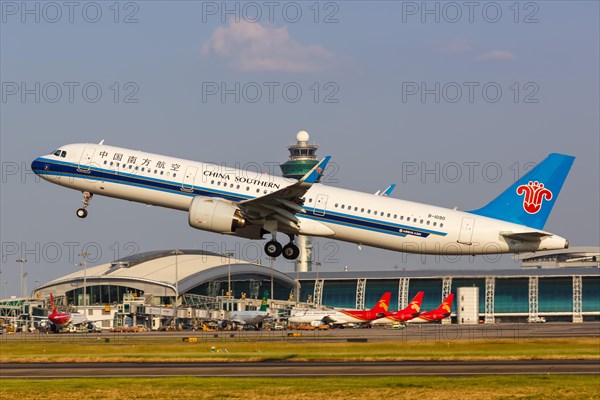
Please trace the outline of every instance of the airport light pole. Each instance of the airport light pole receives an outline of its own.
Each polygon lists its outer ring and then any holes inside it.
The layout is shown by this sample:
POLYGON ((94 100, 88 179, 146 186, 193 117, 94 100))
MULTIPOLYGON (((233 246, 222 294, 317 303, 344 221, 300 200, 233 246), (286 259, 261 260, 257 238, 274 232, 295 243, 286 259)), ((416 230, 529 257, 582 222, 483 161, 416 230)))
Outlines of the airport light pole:
POLYGON ((274 298, 274 277, 273 270, 275 257, 269 257, 270 262, 271 276, 271 280, 270 284, 271 288, 270 287, 271 292, 270 294, 270 298, 273 302, 274 298))
POLYGON ((84 251, 78 254, 83 260, 82 262, 77 265, 82 266, 83 266, 83 306, 84 314, 87 319, 87 274, 86 270, 87 264, 87 259, 90 255, 90 253, 86 251, 84 251))
POLYGON ((23 270, 24 266, 24 263, 28 260, 22 257, 18 259, 17 258, 16 262, 20 263, 20 297, 24 297, 23 296, 24 287, 23 289, 24 276, 23 270))
POLYGON ((4 254, 0 254, 0 300, 4 298, 2 294, 3 294, 2 287, 2 267, 2 263, 4 263, 5 257, 5 255, 4 254))
POLYGON ((170 251, 170 255, 175 255, 175 295, 174 316, 175 330, 179 329, 178 328, 178 303, 179 299, 178 278, 178 256, 184 254, 181 250, 177 249, 170 251))
POLYGON ((27 290, 27 280, 28 274, 27 272, 23 272, 23 291, 26 296, 27 290))
POLYGON ((228 252, 223 254, 228 258, 228 287, 227 291, 228 301, 227 310, 231 312, 231 304, 230 297, 232 297, 231 282, 231 259, 234 255, 234 253, 232 252, 228 252))

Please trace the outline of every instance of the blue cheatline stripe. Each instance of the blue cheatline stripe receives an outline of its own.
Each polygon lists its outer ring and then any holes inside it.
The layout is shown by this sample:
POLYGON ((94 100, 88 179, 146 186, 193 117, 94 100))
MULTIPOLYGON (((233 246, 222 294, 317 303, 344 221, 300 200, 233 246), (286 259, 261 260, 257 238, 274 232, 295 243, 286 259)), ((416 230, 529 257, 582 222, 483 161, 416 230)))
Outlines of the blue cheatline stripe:
MULTIPOLYGON (((210 197, 218 197, 237 202, 255 197, 201 187, 196 187, 191 191, 183 191, 181 183, 124 172, 119 172, 92 166, 85 173, 78 169, 78 164, 54 160, 43 159, 39 158, 32 163, 32 170, 40 175, 69 177, 109 182, 160 191, 168 193, 193 197, 198 195, 210 197)), ((426 238, 431 234, 445 236, 446 232, 417 228, 405 225, 387 223, 377 220, 327 210, 323 216, 323 210, 319 210, 315 213, 314 209, 304 206, 305 213, 298 216, 311 219, 321 222, 325 222, 403 237, 410 233, 414 236, 426 238)))

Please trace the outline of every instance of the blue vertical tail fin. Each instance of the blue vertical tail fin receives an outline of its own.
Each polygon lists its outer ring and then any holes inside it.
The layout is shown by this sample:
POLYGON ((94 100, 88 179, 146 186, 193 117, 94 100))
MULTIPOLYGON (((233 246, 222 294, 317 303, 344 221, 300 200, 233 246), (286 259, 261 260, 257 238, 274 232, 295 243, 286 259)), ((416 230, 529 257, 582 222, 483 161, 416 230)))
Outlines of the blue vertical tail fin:
POLYGON ((517 181, 495 199, 485 206, 477 210, 470 211, 470 213, 528 226, 537 229, 543 229, 545 224, 574 161, 575 157, 567 155, 552 153, 538 165, 517 181))

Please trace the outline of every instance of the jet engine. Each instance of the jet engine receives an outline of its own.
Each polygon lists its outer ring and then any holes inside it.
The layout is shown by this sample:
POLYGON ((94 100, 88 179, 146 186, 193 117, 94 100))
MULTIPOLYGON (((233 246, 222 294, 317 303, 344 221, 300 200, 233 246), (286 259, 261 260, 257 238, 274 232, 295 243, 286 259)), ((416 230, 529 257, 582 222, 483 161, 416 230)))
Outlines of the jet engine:
POLYGON ((189 225, 196 229, 225 234, 234 233, 237 229, 242 228, 247 224, 238 207, 222 199, 202 196, 196 196, 192 201, 190 206, 188 215, 189 225))

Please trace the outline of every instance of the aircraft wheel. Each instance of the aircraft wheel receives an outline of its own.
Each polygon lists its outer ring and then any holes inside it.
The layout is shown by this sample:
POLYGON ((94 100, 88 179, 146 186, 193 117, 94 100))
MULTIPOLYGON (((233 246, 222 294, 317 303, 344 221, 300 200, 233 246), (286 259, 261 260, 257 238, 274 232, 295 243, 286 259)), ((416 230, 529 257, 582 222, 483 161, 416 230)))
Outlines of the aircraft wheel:
POLYGON ((273 240, 266 243, 264 249, 267 256, 275 258, 282 254, 282 245, 278 242, 273 240))
POLYGON ((297 259, 300 254, 300 249, 293 243, 289 243, 285 246, 284 246, 282 251, 283 257, 289 260, 293 260, 297 259))
POLYGON ((86 217, 88 213, 86 209, 82 208, 81 208, 76 211, 76 215, 80 218, 84 218, 86 217))

